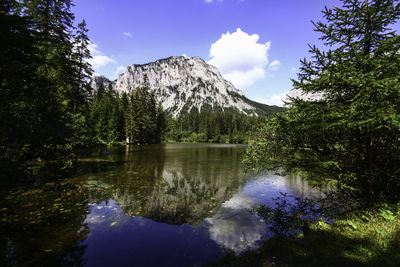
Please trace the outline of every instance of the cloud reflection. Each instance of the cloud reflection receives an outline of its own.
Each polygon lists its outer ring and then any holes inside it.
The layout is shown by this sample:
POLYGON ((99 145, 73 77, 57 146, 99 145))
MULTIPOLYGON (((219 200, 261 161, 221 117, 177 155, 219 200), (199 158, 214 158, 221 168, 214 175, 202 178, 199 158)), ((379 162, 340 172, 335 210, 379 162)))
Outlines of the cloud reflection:
POLYGON ((267 230, 266 224, 253 214, 249 210, 256 205, 256 204, 252 198, 241 192, 236 194, 228 201, 222 204, 221 208, 218 211, 212 218, 207 218, 206 222, 210 224, 209 228, 210 238, 212 239, 221 246, 231 250, 237 253, 250 249, 255 249, 266 234, 267 230))

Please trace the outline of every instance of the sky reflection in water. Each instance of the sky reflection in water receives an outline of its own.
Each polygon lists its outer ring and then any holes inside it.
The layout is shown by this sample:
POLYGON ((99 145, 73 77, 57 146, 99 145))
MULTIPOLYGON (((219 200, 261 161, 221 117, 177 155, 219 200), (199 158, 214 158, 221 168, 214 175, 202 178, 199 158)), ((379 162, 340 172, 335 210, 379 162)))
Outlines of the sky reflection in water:
MULTIPOLYGON (((103 175, 104 179, 96 185, 111 188, 110 199, 97 204, 93 202, 85 222, 89 225, 90 232, 83 244, 87 246, 84 257, 87 266, 133 266, 189 266, 205 264, 218 258, 223 252, 223 247, 238 253, 246 250, 257 248, 261 241, 271 235, 265 224, 260 219, 250 212, 251 208, 259 204, 273 204, 272 198, 277 197, 280 192, 296 193, 301 195, 310 191, 304 181, 296 177, 284 177, 270 173, 251 177, 239 168, 244 149, 244 147, 204 145, 196 146, 173 145, 165 147, 162 168, 159 168, 160 160, 149 157, 150 150, 141 154, 140 158, 147 157, 149 166, 153 166, 150 171, 152 183, 145 185, 149 192, 141 192, 140 196, 125 189, 132 187, 132 180, 121 183, 115 183, 117 174, 103 175)), ((137 159, 131 158, 128 173, 141 173, 132 166, 140 166, 137 159)))

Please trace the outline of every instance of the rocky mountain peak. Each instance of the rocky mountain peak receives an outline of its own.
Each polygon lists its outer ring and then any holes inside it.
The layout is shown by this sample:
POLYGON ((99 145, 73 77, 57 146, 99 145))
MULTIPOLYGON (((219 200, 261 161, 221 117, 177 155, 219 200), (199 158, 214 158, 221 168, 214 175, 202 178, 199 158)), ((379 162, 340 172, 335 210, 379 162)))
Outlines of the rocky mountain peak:
POLYGON ((113 82, 106 80, 104 76, 98 76, 93 78, 92 85, 96 89, 101 83, 105 86, 111 84, 116 91, 129 93, 139 87, 146 87, 154 94, 156 98, 162 105, 165 111, 175 117, 188 112, 208 110, 220 111, 233 110, 238 110, 247 114, 257 114, 264 105, 251 101, 243 96, 242 92, 234 87, 232 83, 224 79, 216 67, 208 64, 199 57, 188 58, 184 56, 172 56, 167 58, 144 64, 134 64, 127 67, 123 73, 119 75, 117 80, 113 82))

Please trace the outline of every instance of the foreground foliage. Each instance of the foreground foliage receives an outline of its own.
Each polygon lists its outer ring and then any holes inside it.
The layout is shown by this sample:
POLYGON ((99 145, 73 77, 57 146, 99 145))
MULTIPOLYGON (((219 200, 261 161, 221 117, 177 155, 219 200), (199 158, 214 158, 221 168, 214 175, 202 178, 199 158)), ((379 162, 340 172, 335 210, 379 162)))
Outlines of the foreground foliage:
POLYGON ((6 0, 0 2, 0 102, 0 123, 2 127, 0 134, 0 160, 2 169, 12 171, 23 163, 35 160, 60 161, 72 154, 73 148, 80 145, 82 141, 81 136, 87 126, 86 116, 89 92, 88 79, 92 72, 91 68, 87 61, 90 56, 87 46, 89 42, 87 35, 86 25, 84 21, 74 26, 74 15, 70 12, 71 0, 58 0, 48 1, 38 0, 22 1, 6 0))
POLYGON ((275 207, 258 207, 255 211, 269 223, 271 228, 277 235, 266 242, 259 250, 240 257, 233 256, 225 258, 219 263, 231 266, 259 266, 273 264, 287 266, 397 266, 400 261, 400 216, 398 203, 400 199, 400 52, 400 36, 389 28, 400 18, 400 4, 394 0, 381 1, 342 0, 343 7, 323 10, 326 23, 313 23, 326 47, 322 49, 310 45, 311 61, 305 59, 301 61, 302 66, 297 80, 293 81, 295 87, 302 90, 306 97, 289 99, 287 110, 268 121, 258 133, 257 142, 248 149, 244 162, 252 169, 272 169, 283 168, 288 171, 301 173, 318 184, 335 188, 335 194, 342 195, 340 209, 336 209, 336 214, 357 207, 356 211, 340 216, 330 225, 322 220, 308 220, 306 216, 315 214, 313 210, 303 208, 302 202, 292 206, 282 202, 275 207), (307 97, 314 96, 314 100, 307 97))
POLYGON ((309 230, 304 234, 300 234, 289 237, 284 237, 280 235, 274 237, 265 242, 257 251, 250 252, 237 256, 230 254, 210 266, 268 266, 272 265, 277 266, 397 266, 400 261, 400 207, 395 205, 391 206, 381 205, 369 210, 353 214, 337 220, 331 225, 324 222, 319 222, 310 225, 309 230))
POLYGON ((323 181, 329 180, 334 181, 338 189, 350 190, 366 203, 384 201, 397 202, 400 198, 400 60, 400 36, 389 27, 398 20, 400 15, 400 5, 397 0, 377 1, 343 0, 343 7, 323 10, 327 23, 314 23, 316 32, 321 33, 321 39, 327 47, 323 50, 310 45, 311 61, 305 59, 301 61, 302 67, 294 85, 307 93, 320 95, 319 100, 310 101, 298 98, 291 99, 285 112, 279 114, 268 122, 258 137, 258 143, 248 150, 246 162, 254 168, 274 168, 281 166, 291 170, 306 170, 311 177, 323 181))

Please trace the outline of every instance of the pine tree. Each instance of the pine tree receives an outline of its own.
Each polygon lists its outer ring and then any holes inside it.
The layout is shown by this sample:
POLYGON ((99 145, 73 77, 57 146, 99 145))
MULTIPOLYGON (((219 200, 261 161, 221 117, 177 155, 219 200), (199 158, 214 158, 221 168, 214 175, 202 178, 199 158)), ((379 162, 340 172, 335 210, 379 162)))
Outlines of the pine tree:
MULTIPOLYGON (((32 132, 36 130, 35 125, 33 112, 39 99, 34 90, 38 82, 36 76, 32 75, 36 69, 38 59, 37 57, 38 53, 35 47, 36 40, 33 36, 32 28, 33 22, 27 17, 21 15, 20 6, 16 1, 0 1, 0 122, 1 126, 0 137, 0 163, 16 165, 20 162, 29 159, 32 152, 28 145, 32 137, 32 132)), ((1 166, 5 173, 14 167, 1 166)))
POLYGON ((400 197, 400 156, 398 152, 400 148, 400 57, 399 53, 400 37, 389 28, 400 17, 400 5, 393 0, 381 1, 342 0, 343 7, 323 10, 325 22, 314 23, 316 32, 321 33, 321 38, 327 47, 326 51, 310 45, 311 61, 303 59, 298 79, 294 81, 295 87, 307 92, 324 95, 319 101, 308 101, 300 99, 291 99, 286 113, 269 122, 260 141, 265 143, 250 150, 248 160, 274 167, 281 161, 289 168, 298 167, 305 169, 315 177, 326 177, 338 181, 338 187, 345 186, 354 188, 359 197, 363 197, 373 202, 383 199, 397 201, 400 197), (275 161, 265 161, 265 159, 275 159, 275 161))
POLYGON ((72 59, 75 65, 76 74, 74 75, 76 80, 74 91, 71 92, 70 97, 71 101, 70 105, 71 105, 74 112, 78 112, 79 107, 84 108, 92 95, 92 89, 89 82, 91 77, 93 74, 93 70, 91 66, 88 62, 88 59, 92 58, 89 48, 90 42, 88 35, 88 31, 86 27, 86 23, 84 19, 82 22, 78 24, 76 32, 74 36, 74 46, 73 50, 72 59))

